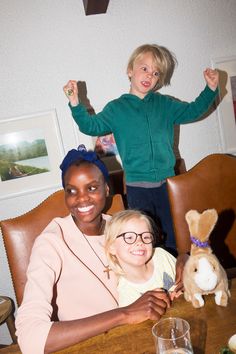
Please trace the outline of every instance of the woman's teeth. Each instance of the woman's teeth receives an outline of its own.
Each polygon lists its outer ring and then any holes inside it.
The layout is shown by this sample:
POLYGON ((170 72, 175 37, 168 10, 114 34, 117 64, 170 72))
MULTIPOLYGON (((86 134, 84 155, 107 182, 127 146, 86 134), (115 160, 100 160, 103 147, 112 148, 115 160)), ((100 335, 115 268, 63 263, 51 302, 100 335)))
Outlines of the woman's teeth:
POLYGON ((93 207, 92 204, 91 206, 79 207, 78 206, 78 211, 81 212, 81 213, 90 211, 93 207))

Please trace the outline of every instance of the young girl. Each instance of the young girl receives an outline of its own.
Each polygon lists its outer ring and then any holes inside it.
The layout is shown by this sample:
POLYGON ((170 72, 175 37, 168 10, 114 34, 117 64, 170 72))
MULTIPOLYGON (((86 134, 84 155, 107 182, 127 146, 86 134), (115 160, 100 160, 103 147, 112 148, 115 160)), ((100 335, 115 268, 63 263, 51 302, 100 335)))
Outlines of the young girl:
POLYGON ((153 249, 154 237, 151 219, 140 211, 134 210, 126 210, 117 213, 111 218, 107 224, 105 231, 105 250, 110 267, 119 277, 118 287, 119 301, 119 306, 125 306, 137 300, 141 295, 150 290, 161 288, 168 290, 175 284, 175 275, 176 259, 169 253, 160 247, 153 249))
POLYGON ((198 120, 209 108, 218 94, 218 87, 219 76, 217 71, 208 68, 203 72, 207 85, 194 102, 187 103, 156 92, 161 87, 170 83, 170 77, 175 65, 175 59, 172 53, 165 48, 157 45, 146 44, 139 47, 133 52, 128 63, 127 72, 130 82, 130 92, 108 103, 102 111, 96 115, 90 116, 83 105, 79 103, 77 81, 70 80, 64 87, 64 91, 69 100, 69 105, 74 119, 83 133, 93 136, 100 136, 113 133, 122 162, 123 168, 125 173, 127 196, 129 208, 142 210, 146 212, 156 220, 160 220, 163 232, 166 236, 166 247, 175 248, 175 240, 166 186, 166 178, 174 175, 175 157, 173 149, 174 141, 174 125, 184 124, 198 120))

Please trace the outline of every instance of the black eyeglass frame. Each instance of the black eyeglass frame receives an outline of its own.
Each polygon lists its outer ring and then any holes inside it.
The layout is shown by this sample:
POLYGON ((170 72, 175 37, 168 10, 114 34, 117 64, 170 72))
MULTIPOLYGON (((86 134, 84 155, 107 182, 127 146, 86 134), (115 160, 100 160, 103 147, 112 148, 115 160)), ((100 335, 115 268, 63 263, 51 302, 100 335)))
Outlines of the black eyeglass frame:
POLYGON ((134 244, 137 240, 138 236, 139 236, 144 244, 149 244, 154 243, 154 235, 153 233, 149 231, 145 231, 141 233, 137 233, 132 231, 127 231, 129 232, 125 232, 117 236, 116 237, 116 238, 123 237, 124 242, 128 244, 134 244), (125 235, 131 233, 136 235, 136 236, 133 242, 127 242, 126 238, 125 240, 125 235), (143 238, 143 234, 147 234, 147 233, 151 235, 152 236, 150 241, 148 242, 146 242, 143 238))

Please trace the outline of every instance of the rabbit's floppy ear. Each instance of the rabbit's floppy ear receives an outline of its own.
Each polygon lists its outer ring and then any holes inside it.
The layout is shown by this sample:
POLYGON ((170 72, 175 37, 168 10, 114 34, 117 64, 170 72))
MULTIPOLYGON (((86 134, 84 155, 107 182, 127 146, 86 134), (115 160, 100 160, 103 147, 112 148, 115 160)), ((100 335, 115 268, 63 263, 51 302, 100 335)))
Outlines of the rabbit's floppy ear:
POLYGON ((202 240, 207 240, 216 223, 218 219, 218 215, 215 209, 206 209, 201 215, 200 221, 199 224, 199 238, 202 240))
POLYGON ((198 239, 202 241, 207 240, 209 236, 217 221, 218 217, 217 213, 215 209, 207 209, 202 214, 198 213, 198 211, 194 210, 190 210, 186 213, 185 218, 188 224, 190 232, 191 235, 198 239))

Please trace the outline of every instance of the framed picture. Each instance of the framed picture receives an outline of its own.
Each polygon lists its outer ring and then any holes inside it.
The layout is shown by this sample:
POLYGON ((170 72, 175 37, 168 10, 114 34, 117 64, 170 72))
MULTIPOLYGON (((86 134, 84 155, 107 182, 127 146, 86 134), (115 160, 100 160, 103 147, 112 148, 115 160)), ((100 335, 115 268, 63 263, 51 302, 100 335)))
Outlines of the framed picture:
POLYGON ((58 186, 61 184, 60 171, 59 166, 64 155, 64 151, 61 138, 58 122, 55 110, 14 118, 4 120, 0 120, 0 199, 5 199, 23 194, 58 186))
POLYGON ((122 169, 122 165, 121 161, 116 145, 113 134, 109 134, 105 136, 97 137, 91 137, 84 134, 80 132, 78 127, 74 122, 74 129, 76 138, 76 142, 77 146, 84 144, 88 150, 94 150, 105 164, 107 168, 110 172, 120 170, 122 169))
POLYGON ((220 58, 212 60, 212 67, 218 69, 220 74, 220 101, 217 107, 217 113, 220 135, 222 147, 222 152, 236 155, 236 57, 230 57, 226 58, 220 58))
MULTIPOLYGON (((78 125, 74 121, 74 129, 76 140, 77 147, 80 144, 84 144, 88 150, 95 150, 107 167, 109 171, 114 171, 122 169, 122 165, 121 161, 114 138, 113 134, 109 134, 105 136, 97 137, 93 137, 83 134, 79 129, 78 125)), ((95 110, 92 106, 88 97, 87 90, 86 82, 82 81, 78 81, 77 83, 79 95, 79 100, 84 106, 87 110, 90 115, 95 114, 95 110)))

